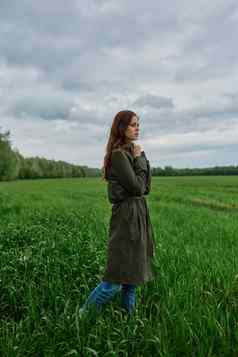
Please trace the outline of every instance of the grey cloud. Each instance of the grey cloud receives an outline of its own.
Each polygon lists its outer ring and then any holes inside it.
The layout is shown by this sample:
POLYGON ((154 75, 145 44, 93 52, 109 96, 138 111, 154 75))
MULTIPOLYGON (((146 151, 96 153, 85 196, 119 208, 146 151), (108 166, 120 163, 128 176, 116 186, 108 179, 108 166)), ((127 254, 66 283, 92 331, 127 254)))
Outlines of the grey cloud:
MULTIPOLYGON (((238 10, 238 5, 236 1, 219 1, 206 4, 207 13, 196 11, 190 12, 188 16, 184 18, 184 27, 187 34, 184 38, 184 42, 181 48, 181 60, 175 72, 174 79, 179 82, 182 81, 200 81, 227 76, 231 72, 236 70, 236 61, 238 54, 237 46, 234 45, 238 28, 237 20, 231 16, 238 10), (189 30, 193 34, 189 37, 189 30)), ((195 10, 201 6, 199 1, 195 6, 195 10)))
POLYGON ((137 101, 131 104, 136 106, 143 107, 148 107, 146 106, 153 108, 173 108, 174 106, 172 98, 170 98, 159 96, 148 94, 144 94, 146 95, 141 96, 135 100, 137 101))
MULTIPOLYGON (((82 144, 97 142, 104 143, 115 113, 124 108, 135 110, 141 118, 141 138, 145 140, 170 133, 179 134, 193 132, 199 136, 213 128, 220 130, 236 126, 238 115, 237 48, 236 43, 237 23, 237 2, 233 0, 218 0, 208 3, 204 0, 194 1, 178 0, 168 3, 161 1, 146 2, 105 0, 74 1, 54 0, 50 2, 33 2, 29 0, 2 0, 0 16, 0 53, 6 68, 0 68, 0 113, 10 115, 23 124, 26 117, 33 123, 32 138, 34 142, 34 124, 43 122, 59 128, 58 136, 63 135, 68 123, 77 123, 83 135, 80 140, 82 144), (58 119, 62 120, 62 124, 57 124, 58 119)), ((68 152, 65 146, 70 146, 70 139, 62 149, 68 152)), ((74 138, 74 147, 77 147, 77 134, 74 138)), ((189 150, 185 146, 180 150, 189 150)))
POLYGON ((178 68, 174 76, 174 80, 180 82, 188 81, 192 82, 197 81, 195 82, 200 82, 205 81, 212 78, 216 78, 223 77, 227 75, 229 75, 231 68, 227 67, 220 68, 211 64, 203 65, 198 65, 193 64, 191 67, 182 65, 181 68, 178 68))
POLYGON ((171 147, 160 147, 158 144, 158 151, 159 151, 161 155, 168 155, 175 154, 177 155, 187 153, 191 153, 189 154, 196 152, 209 151, 224 150, 232 150, 237 151, 238 147, 238 144, 232 143, 227 147, 225 146, 223 142, 215 144, 213 143, 198 144, 182 145, 184 146, 178 145, 171 145, 171 147))
POLYGON ((143 112, 136 108, 135 110, 139 115, 141 119, 141 124, 142 128, 141 132, 141 136, 145 138, 149 138, 156 133, 159 135, 164 135, 170 133, 183 133, 196 132, 201 135, 208 130, 215 128, 219 130, 224 130, 238 121, 238 95, 230 93, 219 97, 216 104, 208 102, 206 105, 194 107, 181 110, 169 108, 165 108, 162 110, 150 107, 147 111, 143 112), (223 101, 224 97, 228 97, 229 101, 224 104, 223 101))
MULTIPOLYGON (((61 78, 58 82, 58 86, 68 91, 76 92, 81 93, 85 92, 94 94, 95 93, 99 93, 104 95, 108 95, 110 93, 116 93, 119 91, 128 89, 127 86, 122 83, 118 80, 98 80, 90 81, 86 79, 82 80, 80 74, 77 74, 77 70, 75 65, 74 71, 70 72, 62 73, 61 78)), ((57 82, 57 77, 55 77, 55 82, 57 82)))
POLYGON ((54 0, 44 6, 38 2, 24 1, 20 3, 16 1, 2 7, 0 18, 5 34, 0 43, 0 47, 9 64, 28 65, 32 63, 50 73, 59 67, 68 69, 75 60, 79 59, 78 73, 91 72, 98 60, 98 66, 109 55, 107 49, 121 47, 130 51, 140 51, 155 30, 159 30, 164 39, 167 32, 171 33, 170 26, 174 29, 178 25, 176 19, 176 3, 171 10, 161 3, 153 2, 149 8, 146 3, 138 5, 135 1, 129 2, 110 2, 107 11, 102 11, 109 2, 100 3, 88 1, 83 8, 77 1, 68 3, 54 0), (138 10, 135 15, 135 5, 138 10))
POLYGON ((176 168, 181 168, 190 167, 190 168, 222 166, 233 165, 237 165, 237 159, 236 154, 238 147, 231 146, 214 149, 208 149, 206 150, 201 147, 201 150, 188 150, 183 152, 179 152, 161 153, 158 148, 157 155, 150 158, 151 166, 158 166, 162 167, 166 166, 171 165, 176 168))
POLYGON ((64 119, 67 118, 74 103, 62 95, 55 95, 51 92, 49 96, 42 94, 41 95, 32 93, 32 94, 28 93, 16 99, 11 104, 7 111, 8 114, 13 115, 20 118, 26 116, 36 118, 40 118, 52 120, 60 118, 64 119))
POLYGON ((64 78, 66 79, 62 80, 61 87, 68 91, 73 91, 93 92, 95 91, 95 87, 89 83, 85 82, 87 81, 82 81, 79 77, 77 78, 75 74, 74 78, 70 79, 71 78, 64 78))

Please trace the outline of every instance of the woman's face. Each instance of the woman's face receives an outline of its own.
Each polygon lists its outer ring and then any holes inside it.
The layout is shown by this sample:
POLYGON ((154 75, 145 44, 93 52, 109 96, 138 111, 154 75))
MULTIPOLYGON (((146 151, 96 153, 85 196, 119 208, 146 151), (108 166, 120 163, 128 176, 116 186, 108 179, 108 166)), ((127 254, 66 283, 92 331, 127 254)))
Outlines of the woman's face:
POLYGON ((131 121, 127 128, 125 132, 125 137, 126 135, 127 142, 130 142, 134 140, 137 140, 139 135, 139 120, 137 116, 133 116, 131 119, 131 121))

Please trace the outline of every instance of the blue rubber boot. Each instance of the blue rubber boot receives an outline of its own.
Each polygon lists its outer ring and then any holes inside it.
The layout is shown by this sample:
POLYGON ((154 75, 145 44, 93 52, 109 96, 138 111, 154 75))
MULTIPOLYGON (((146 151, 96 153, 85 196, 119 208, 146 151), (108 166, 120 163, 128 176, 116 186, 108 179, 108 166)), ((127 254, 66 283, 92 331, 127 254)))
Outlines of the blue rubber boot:
POLYGON ((122 307, 126 309, 127 312, 131 315, 134 309, 136 301, 136 285, 132 284, 122 284, 122 290, 121 288, 122 298, 122 307))

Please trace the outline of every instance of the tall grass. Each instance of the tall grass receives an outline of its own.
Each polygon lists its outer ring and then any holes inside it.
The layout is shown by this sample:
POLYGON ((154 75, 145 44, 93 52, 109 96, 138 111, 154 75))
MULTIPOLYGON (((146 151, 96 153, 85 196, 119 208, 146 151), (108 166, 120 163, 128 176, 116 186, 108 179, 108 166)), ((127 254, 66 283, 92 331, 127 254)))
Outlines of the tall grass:
POLYGON ((145 285, 137 287, 137 299, 135 312, 131 319, 127 318, 120 307, 120 295, 116 296, 96 319, 82 320, 78 318, 78 310, 91 291, 100 281, 106 262, 106 248, 108 237, 108 226, 111 212, 105 184, 97 178, 35 180, 0 183, 0 356, 168 356, 224 357, 238 356, 238 207, 238 177, 211 177, 153 178, 151 195, 147 198, 157 243, 156 257, 159 275, 156 280, 145 285))

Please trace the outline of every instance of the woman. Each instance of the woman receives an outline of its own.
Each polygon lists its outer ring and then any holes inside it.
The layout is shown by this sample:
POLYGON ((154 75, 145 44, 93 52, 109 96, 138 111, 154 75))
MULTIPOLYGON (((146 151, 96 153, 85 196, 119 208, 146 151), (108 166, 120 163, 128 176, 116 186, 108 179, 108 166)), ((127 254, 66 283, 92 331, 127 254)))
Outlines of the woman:
POLYGON ((147 204, 145 196, 149 194, 151 187, 151 175, 150 166, 145 154, 139 145, 135 145, 134 142, 138 138, 139 132, 139 118, 133 111, 125 110, 117 113, 113 121, 109 138, 107 145, 107 152, 104 158, 103 175, 103 179, 108 182, 108 198, 112 206, 112 211, 109 228, 109 237, 107 253, 107 261, 106 268, 101 281, 96 288, 92 291, 87 300, 79 311, 81 316, 89 306, 94 306, 96 312, 101 310, 103 305, 113 297, 117 292, 121 290, 122 306, 129 314, 134 310, 136 298, 136 286, 147 282, 154 279, 155 275, 153 270, 152 259, 154 257, 155 245, 154 237, 147 204))

